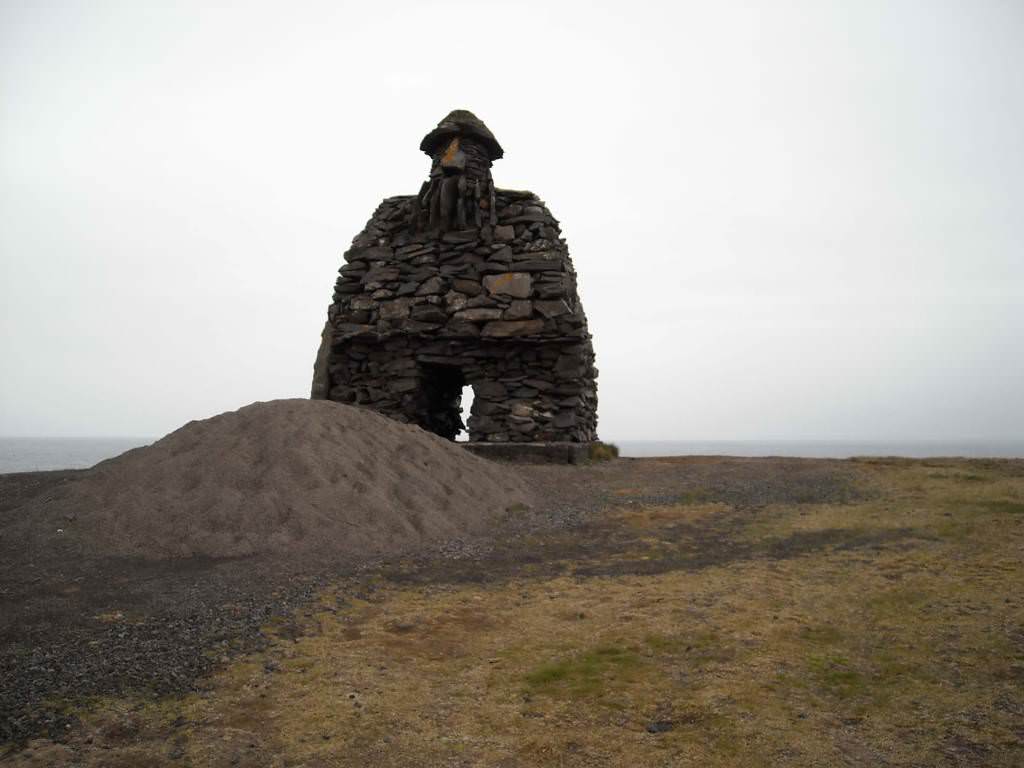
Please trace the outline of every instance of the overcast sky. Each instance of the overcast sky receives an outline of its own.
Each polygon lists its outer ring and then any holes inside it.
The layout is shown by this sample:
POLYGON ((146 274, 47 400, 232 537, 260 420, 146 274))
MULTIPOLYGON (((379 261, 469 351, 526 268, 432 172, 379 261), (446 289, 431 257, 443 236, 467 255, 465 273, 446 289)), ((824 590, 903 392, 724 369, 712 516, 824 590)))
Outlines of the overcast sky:
POLYGON ((600 432, 605 439, 869 439, 1020 438, 1024 433, 1024 3, 1008 2, 546 2, 101 3, 3 2, 0 28, 0 435, 160 435, 185 423, 257 400, 308 396, 312 366, 341 255, 384 196, 416 193, 430 166, 418 142, 451 108, 470 108, 488 124, 506 150, 492 171, 499 186, 534 190, 560 219, 576 266, 599 364, 600 432))

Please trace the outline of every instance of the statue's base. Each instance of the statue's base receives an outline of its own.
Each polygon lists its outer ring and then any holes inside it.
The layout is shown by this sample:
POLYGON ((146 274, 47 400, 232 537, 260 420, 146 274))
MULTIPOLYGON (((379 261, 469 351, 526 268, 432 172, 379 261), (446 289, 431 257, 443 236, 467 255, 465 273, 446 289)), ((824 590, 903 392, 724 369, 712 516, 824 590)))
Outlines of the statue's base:
POLYGON ((522 442, 464 442, 459 444, 475 454, 493 460, 514 463, 545 464, 581 464, 589 458, 592 443, 552 442, 541 443, 537 442, 526 443, 522 442))

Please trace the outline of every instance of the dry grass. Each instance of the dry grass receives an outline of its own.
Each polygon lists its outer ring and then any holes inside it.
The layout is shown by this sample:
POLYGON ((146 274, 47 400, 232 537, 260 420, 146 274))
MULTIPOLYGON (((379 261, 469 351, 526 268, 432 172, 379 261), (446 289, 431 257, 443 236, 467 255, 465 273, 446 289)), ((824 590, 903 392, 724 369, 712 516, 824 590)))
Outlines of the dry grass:
MULTIPOLYGON (((491 584, 435 584, 403 586, 380 579, 366 581, 328 589, 303 617, 300 636, 268 626, 268 650, 227 664, 204 693, 181 699, 94 701, 67 748, 41 741, 15 759, 38 765, 76 761, 84 765, 527 766, 1024 765, 1024 480, 1019 465, 949 462, 865 461, 860 464, 881 493, 859 504, 771 506, 750 514, 728 534, 735 557, 703 568, 670 568, 647 575, 582 576, 572 568, 558 577, 518 577, 491 584)), ((608 513, 607 524, 633 531, 630 558, 671 559, 688 531, 737 514, 723 503, 654 507, 621 506, 608 513)))
POLYGON ((619 456, 619 447, 613 443, 599 442, 591 444, 588 454, 589 459, 595 461, 600 461, 613 459, 619 456))

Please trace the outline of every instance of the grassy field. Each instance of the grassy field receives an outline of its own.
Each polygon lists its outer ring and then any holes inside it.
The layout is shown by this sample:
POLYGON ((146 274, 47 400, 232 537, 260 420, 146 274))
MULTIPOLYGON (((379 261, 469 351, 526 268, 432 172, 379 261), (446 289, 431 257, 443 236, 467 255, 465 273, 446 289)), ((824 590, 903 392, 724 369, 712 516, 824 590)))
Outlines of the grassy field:
POLYGON ((520 544, 535 556, 494 578, 459 581, 409 563, 331 585, 290 621, 266 627, 269 643, 260 653, 227 658, 202 692, 183 697, 92 700, 75 704, 79 720, 64 744, 38 739, 8 758, 15 764, 312 766, 625 766, 1024 765, 1024 462, 865 460, 848 464, 861 492, 857 501, 740 507, 695 497, 665 504, 647 503, 641 488, 611 488, 616 501, 593 525, 520 544))

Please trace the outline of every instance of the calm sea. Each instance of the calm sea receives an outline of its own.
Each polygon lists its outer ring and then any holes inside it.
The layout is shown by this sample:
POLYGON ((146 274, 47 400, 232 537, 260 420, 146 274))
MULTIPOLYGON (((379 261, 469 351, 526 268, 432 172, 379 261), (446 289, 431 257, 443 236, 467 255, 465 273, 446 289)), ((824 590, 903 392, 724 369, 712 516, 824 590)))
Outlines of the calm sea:
MULTIPOLYGON (((1024 441, 851 442, 847 441, 616 441, 624 457, 697 455, 758 456, 779 456, 825 458, 846 458, 852 456, 900 456, 916 458, 947 456, 982 457, 1024 457, 1024 441)), ((133 448, 151 443, 153 438, 0 438, 0 473, 77 468, 86 468, 133 448)))
POLYGON ((154 438, 16 438, 0 437, 0 473, 62 469, 76 469, 90 467, 100 461, 120 454, 130 449, 151 443, 154 438))
POLYGON ((635 457, 697 455, 720 455, 746 457, 771 456, 821 458, 848 458, 854 456, 898 456, 912 458, 945 457, 959 457, 1024 458, 1024 441, 815 441, 775 440, 771 441, 615 441, 622 456, 635 457))

